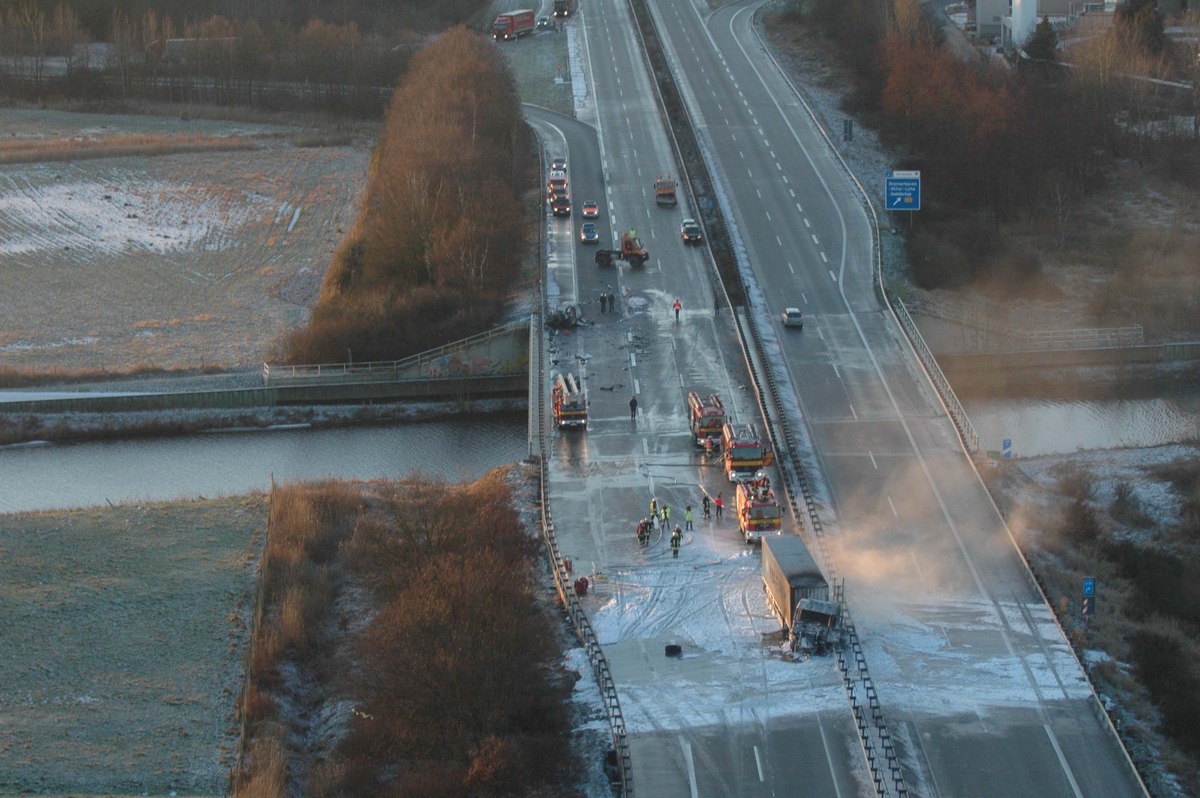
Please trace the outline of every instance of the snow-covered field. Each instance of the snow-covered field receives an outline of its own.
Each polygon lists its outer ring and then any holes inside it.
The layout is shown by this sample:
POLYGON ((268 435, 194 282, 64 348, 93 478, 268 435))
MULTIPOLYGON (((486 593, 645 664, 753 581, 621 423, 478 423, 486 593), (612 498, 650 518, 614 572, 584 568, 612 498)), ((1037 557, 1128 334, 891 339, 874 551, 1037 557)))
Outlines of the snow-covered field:
POLYGON ((94 141, 126 134, 188 137, 237 135, 254 138, 254 149, 11 164, 0 166, 0 298, 0 364, 21 369, 122 371, 132 366, 250 368, 261 365, 274 339, 304 321, 344 230, 352 222, 365 177, 370 142, 331 147, 296 147, 292 142, 299 128, 145 116, 97 116, 46 110, 0 109, 0 125, 10 139, 46 142, 48 153, 64 141, 94 141))

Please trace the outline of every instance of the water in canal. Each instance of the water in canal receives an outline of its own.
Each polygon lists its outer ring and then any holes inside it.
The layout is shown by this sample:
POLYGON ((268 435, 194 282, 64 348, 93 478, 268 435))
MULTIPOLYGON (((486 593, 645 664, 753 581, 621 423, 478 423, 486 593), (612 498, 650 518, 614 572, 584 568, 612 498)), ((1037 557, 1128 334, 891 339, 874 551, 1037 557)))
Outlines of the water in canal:
MULTIPOLYGON (((273 475, 277 482, 326 478, 392 478, 418 472, 452 481, 472 480, 494 467, 526 457, 526 415, 507 412, 451 421, 444 420, 375 427, 210 434, 185 437, 0 449, 0 513, 55 509, 204 496, 237 495, 267 488, 273 475)), ((986 450, 1001 451, 1004 439, 1010 439, 1013 456, 1063 454, 1085 449, 1152 446, 1200 439, 1200 392, 1178 389, 1158 398, 1048 399, 1024 398, 972 399, 963 402, 986 450)))
POLYGON ((963 404, 979 436, 981 449, 1002 452, 1004 439, 1010 440, 1012 457, 1074 453, 1080 450, 1154 446, 1200 440, 1200 392, 1177 387, 1155 398, 1129 397, 1072 400, 1027 398, 977 399, 964 400, 963 404))
POLYGON ((237 495, 268 488, 272 476, 279 482, 325 478, 393 478, 418 473, 451 481, 472 480, 494 467, 526 457, 526 414, 505 412, 452 421, 416 422, 390 426, 211 434, 182 437, 0 449, 0 513, 67 508, 142 501, 165 501, 187 497, 237 495))

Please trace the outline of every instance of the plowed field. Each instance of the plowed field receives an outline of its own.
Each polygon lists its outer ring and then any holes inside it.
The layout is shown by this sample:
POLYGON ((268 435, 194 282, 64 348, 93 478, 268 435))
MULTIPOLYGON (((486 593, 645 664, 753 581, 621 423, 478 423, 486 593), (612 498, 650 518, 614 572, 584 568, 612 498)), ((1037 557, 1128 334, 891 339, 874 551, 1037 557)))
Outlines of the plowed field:
POLYGON ((300 128, 159 117, 96 116, 54 111, 0 109, 0 156, 5 144, 24 139, 46 143, 46 160, 0 166, 0 366, 122 371, 134 366, 250 368, 261 364, 276 337, 304 322, 343 231, 352 224, 365 180, 370 143, 365 137, 348 146, 296 146, 297 136, 312 136, 300 128), (64 141, 86 144, 123 135, 175 136, 183 148, 205 136, 243 136, 252 142, 251 148, 54 161, 64 141))

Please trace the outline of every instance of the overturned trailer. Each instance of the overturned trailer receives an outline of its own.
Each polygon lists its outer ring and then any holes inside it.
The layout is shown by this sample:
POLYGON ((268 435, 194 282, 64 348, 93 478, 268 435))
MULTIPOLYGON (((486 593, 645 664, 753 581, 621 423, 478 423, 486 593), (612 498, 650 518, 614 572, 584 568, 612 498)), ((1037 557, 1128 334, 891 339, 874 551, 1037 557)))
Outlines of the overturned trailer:
POLYGON ((762 537, 762 556, 763 580, 769 604, 786 632, 793 650, 808 653, 824 653, 841 638, 841 607, 830 599, 829 584, 799 536, 784 535, 762 537))

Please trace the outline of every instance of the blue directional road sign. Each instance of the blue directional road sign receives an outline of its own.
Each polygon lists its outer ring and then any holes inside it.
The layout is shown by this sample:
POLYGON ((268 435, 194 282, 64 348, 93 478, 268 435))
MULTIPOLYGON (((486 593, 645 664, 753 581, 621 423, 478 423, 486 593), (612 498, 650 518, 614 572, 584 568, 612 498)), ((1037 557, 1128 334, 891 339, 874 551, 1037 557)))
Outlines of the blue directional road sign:
POLYGON ((886 206, 888 211, 915 211, 920 210, 921 201, 920 178, 920 170, 889 170, 886 179, 886 206))
POLYGON ((1009 437, 1002 440, 1002 459, 1011 459, 1012 455, 1012 441, 1009 437))
POLYGON ((1093 577, 1086 577, 1082 579, 1082 596, 1092 596, 1096 595, 1096 579, 1093 577))

